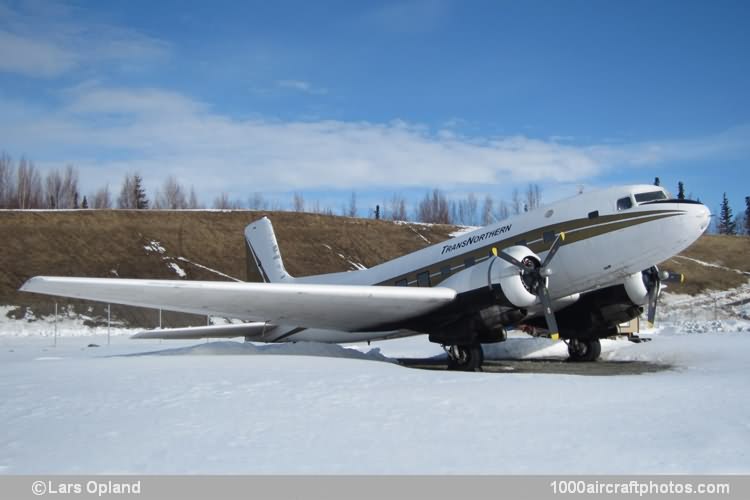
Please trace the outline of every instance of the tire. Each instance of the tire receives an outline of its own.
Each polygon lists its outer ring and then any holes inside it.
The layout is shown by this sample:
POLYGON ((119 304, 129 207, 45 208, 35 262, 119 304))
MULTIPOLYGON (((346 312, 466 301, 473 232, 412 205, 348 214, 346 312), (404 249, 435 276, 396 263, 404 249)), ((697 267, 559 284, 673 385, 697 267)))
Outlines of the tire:
POLYGON ((597 360, 601 353, 601 345, 600 341, 597 337, 596 339, 571 339, 568 345, 569 359, 575 362, 592 362, 597 360))
POLYGON ((451 347, 451 354, 448 366, 448 370, 463 371, 482 371, 481 368, 484 358, 481 344, 473 344, 471 345, 461 345, 451 347))

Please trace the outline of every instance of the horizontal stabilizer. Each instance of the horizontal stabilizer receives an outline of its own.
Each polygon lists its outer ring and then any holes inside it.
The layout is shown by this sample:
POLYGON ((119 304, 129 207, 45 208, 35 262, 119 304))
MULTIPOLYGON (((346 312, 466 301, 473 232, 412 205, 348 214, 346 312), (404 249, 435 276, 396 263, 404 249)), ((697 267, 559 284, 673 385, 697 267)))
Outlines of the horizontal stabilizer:
POLYGON ((167 339, 171 340, 184 339, 219 338, 226 338, 245 337, 251 339, 257 339, 261 342, 265 333, 271 332, 278 327, 264 322, 252 322, 250 323, 204 326, 179 328, 149 330, 136 333, 130 338, 139 339, 167 339))

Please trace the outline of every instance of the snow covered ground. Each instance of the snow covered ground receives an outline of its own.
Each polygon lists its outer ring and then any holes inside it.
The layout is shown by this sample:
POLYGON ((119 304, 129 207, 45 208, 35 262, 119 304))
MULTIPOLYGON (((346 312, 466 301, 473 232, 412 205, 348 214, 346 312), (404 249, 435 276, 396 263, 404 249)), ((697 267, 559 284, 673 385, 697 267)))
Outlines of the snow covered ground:
MULTIPOLYGON (((669 363, 674 369, 639 375, 594 376, 515 373, 463 373, 410 369, 395 364, 392 358, 440 356, 442 350, 421 337, 344 347, 317 344, 255 345, 238 342, 145 341, 114 334, 108 347, 105 327, 94 332, 68 319, 58 325, 57 345, 53 347, 50 325, 38 320, 36 330, 20 331, 21 322, 0 322, 0 473, 654 473, 750 473, 750 400, 747 385, 750 368, 750 321, 739 316, 748 308, 740 303, 736 317, 662 323, 649 342, 605 341, 602 362, 635 360, 669 363)), ((565 357, 565 344, 513 335, 506 343, 487 347, 487 358, 565 357)), ((686 298, 672 298, 661 313, 667 319, 686 298)))

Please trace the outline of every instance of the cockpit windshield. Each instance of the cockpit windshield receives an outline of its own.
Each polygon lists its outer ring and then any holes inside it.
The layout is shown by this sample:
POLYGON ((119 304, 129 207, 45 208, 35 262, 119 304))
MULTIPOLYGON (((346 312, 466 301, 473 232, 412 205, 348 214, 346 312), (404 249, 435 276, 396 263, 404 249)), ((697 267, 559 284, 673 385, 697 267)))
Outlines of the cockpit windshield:
POLYGON ((661 200, 667 200, 667 195, 661 190, 635 194, 635 199, 638 204, 646 203, 661 200))

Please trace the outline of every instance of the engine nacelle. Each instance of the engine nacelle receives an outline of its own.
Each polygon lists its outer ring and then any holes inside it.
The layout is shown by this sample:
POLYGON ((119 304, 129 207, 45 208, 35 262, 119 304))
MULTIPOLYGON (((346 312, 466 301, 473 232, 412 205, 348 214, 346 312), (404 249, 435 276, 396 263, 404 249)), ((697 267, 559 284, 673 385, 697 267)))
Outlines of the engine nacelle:
POLYGON ((636 305, 643 305, 647 303, 649 298, 649 291, 644 281, 643 273, 639 272, 627 276, 624 282, 624 286, 629 299, 636 305))
MULTIPOLYGON (((517 267, 497 257, 490 258, 470 268, 455 274, 439 285, 455 289, 458 293, 471 292, 484 289, 495 296, 495 302, 509 307, 526 308, 537 302, 537 296, 529 290, 529 284, 524 282, 521 270, 517 267)), ((503 250, 521 262, 527 259, 533 259, 538 266, 540 258, 525 246, 514 246, 503 250)))
MULTIPOLYGON (((537 297, 531 290, 530 284, 524 281, 522 271, 517 267, 499 258, 491 259, 489 278, 489 285, 496 290, 498 284, 502 293, 509 303, 520 308, 525 308, 530 306, 537 302, 537 297)), ((525 264, 530 258, 537 267, 542 260, 527 247, 523 246, 512 246, 504 250, 504 252, 525 264)))

